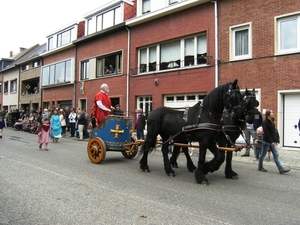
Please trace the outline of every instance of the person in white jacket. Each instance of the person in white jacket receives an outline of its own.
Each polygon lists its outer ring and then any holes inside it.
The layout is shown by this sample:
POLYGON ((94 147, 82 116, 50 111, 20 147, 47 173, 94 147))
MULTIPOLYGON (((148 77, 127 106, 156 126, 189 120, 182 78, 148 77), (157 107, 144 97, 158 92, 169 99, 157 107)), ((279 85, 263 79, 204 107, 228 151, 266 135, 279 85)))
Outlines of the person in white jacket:
POLYGON ((63 137, 66 136, 66 115, 63 109, 60 109, 60 120, 62 131, 62 135, 63 137))

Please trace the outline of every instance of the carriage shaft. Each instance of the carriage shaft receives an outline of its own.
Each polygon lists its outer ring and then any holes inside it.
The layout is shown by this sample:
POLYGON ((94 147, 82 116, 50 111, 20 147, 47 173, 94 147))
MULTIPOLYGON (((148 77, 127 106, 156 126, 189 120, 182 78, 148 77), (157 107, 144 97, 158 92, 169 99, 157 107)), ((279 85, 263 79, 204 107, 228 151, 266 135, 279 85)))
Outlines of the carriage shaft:
MULTIPOLYGON (((236 145, 234 149, 234 147, 218 147, 219 150, 224 151, 236 151, 237 149, 240 150, 244 148, 249 148, 252 146, 242 145, 236 145)), ((188 144, 182 143, 172 143, 171 145, 179 147, 188 147, 199 148, 199 145, 188 144)), ((144 142, 144 140, 136 140, 136 141, 132 143, 124 144, 124 146, 138 145, 139 144, 144 142)), ((161 144, 164 142, 160 141, 157 141, 156 144, 161 144)))

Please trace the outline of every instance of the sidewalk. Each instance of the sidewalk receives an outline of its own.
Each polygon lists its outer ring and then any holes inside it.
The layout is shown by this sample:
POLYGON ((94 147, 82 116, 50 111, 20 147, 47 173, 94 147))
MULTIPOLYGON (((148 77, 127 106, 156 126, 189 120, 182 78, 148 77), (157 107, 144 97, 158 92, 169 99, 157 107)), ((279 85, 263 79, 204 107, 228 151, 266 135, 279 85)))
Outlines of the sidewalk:
MULTIPOLYGON (((300 149, 295 148, 279 147, 278 150, 279 154, 279 158, 283 167, 289 167, 293 170, 300 170, 300 149)), ((233 152, 233 161, 243 162, 247 163, 256 164, 257 166, 258 161, 255 161, 255 159, 253 149, 250 150, 250 156, 248 157, 241 157, 242 153, 243 155, 245 151, 245 149, 243 149, 239 152, 233 152)), ((70 132, 67 132, 65 137, 61 137, 64 139, 68 139, 73 141, 78 142, 78 138, 74 137, 70 137, 70 132)), ((271 165, 276 166, 273 160, 272 159, 272 154, 271 157, 271 161, 264 161, 264 165, 273 166, 271 165)), ((194 149, 194 153, 192 157, 198 157, 198 149, 194 149)), ((213 157, 212 153, 208 150, 207 152, 207 156, 208 158, 212 158, 213 157)), ((84 141, 87 142, 90 140, 86 138, 84 141)), ((23 132, 21 131, 14 131, 17 132, 23 132)), ((7 128, 12 130, 14 130, 11 128, 7 128)))
MULTIPOLYGON (((289 167, 293 170, 300 170, 300 149, 296 149, 283 147, 279 148, 278 148, 280 163, 281 161, 282 166, 286 168, 289 167)), ((255 164, 257 165, 258 161, 255 160, 254 153, 252 149, 250 151, 250 156, 248 157, 241 157, 241 155, 243 155, 246 149, 242 149, 242 151, 237 153, 233 152, 233 161, 243 162, 255 164)), ((266 157, 265 156, 264 163, 263 161, 265 167, 265 165, 271 166, 270 165, 276 166, 273 160, 272 159, 272 154, 271 156, 271 161, 265 161, 266 157)), ((207 151, 207 156, 213 157, 213 155, 209 152, 211 151, 207 151)))

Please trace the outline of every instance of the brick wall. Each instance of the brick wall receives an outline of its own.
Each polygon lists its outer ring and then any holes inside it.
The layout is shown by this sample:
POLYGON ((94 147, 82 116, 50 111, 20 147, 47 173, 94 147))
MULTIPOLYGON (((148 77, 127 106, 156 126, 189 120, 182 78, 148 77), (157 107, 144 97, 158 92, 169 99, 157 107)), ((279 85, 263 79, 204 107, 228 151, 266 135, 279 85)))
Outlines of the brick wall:
POLYGON ((277 90, 291 90, 300 88, 300 80, 299 76, 300 70, 300 65, 299 63, 300 57, 299 53, 279 56, 275 56, 275 17, 300 11, 300 1, 286 0, 288 1, 278 0, 267 0, 263 1, 257 0, 233 0, 229 1, 220 1, 219 21, 220 33, 219 32, 220 83, 234 78, 238 78, 240 88, 261 88, 261 108, 269 108, 273 109, 276 115, 277 109, 277 90), (248 60, 229 62, 229 26, 252 22, 253 58, 248 60))
MULTIPOLYGON (((74 99, 74 87, 73 83, 68 85, 57 86, 49 88, 45 88, 42 90, 43 102, 43 103, 50 102, 50 108, 54 106, 57 106, 57 102, 62 101, 67 101, 71 100, 73 104, 73 106, 76 106, 74 99)), ((71 48, 62 51, 58 53, 53 54, 49 56, 44 57, 44 65, 48 65, 54 63, 70 58, 74 58, 75 56, 75 48, 71 48)))
POLYGON ((87 108, 90 109, 93 104, 93 99, 96 94, 100 91, 100 86, 102 83, 106 83, 110 86, 110 91, 109 96, 112 98, 120 98, 120 104, 125 112, 126 98, 126 90, 127 68, 127 58, 128 34, 125 29, 119 32, 103 37, 101 37, 92 41, 78 45, 77 54, 77 71, 76 82, 77 80, 76 88, 77 98, 87 98, 87 108), (122 51, 122 58, 123 67, 122 65, 123 72, 121 75, 117 75, 104 77, 93 79, 89 79, 84 82, 85 89, 84 94, 80 94, 79 72, 80 64, 81 60, 95 58, 101 56, 111 53, 117 52, 118 51, 122 51))
MULTIPOLYGON (((132 39, 130 56, 131 60, 130 68, 138 68, 138 48, 168 41, 174 39, 197 34, 203 32, 207 32, 207 54, 214 57, 214 11, 213 4, 209 3, 209 4, 200 5, 183 11, 166 16, 144 24, 131 28, 132 39)), ((152 96, 153 108, 156 108, 163 105, 163 98, 166 94, 189 93, 201 92, 206 93, 210 92, 214 87, 214 69, 213 65, 208 67, 170 72, 157 73, 154 75, 147 75, 131 77, 130 84, 130 94, 131 98, 130 105, 131 110, 136 108, 136 100, 137 96, 152 96), (154 80, 159 78, 159 85, 155 85, 154 80)))

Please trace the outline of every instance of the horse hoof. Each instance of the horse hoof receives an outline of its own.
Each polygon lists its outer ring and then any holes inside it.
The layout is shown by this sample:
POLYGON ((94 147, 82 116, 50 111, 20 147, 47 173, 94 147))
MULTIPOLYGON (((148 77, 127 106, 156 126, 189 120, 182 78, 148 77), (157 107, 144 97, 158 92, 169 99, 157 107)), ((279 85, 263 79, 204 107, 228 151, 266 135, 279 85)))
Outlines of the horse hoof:
POLYGON ((226 175, 226 178, 231 179, 236 179, 234 180, 239 179, 238 174, 233 174, 231 175, 226 175))
POLYGON ((144 169, 143 172, 150 172, 150 170, 148 169, 144 169))
POLYGON ((209 185, 208 181, 201 181, 200 184, 205 186, 209 185))
POLYGON ((175 177, 175 174, 173 173, 169 173, 168 176, 171 177, 175 177))

